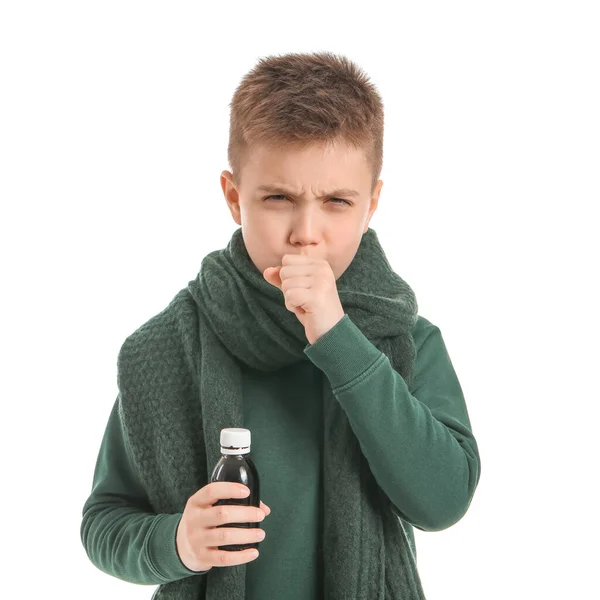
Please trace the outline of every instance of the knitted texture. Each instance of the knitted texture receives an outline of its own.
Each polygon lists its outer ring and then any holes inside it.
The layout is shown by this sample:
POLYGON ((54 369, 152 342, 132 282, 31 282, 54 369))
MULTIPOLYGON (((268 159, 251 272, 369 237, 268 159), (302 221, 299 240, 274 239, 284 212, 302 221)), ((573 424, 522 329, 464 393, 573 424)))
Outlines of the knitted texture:
MULTIPOLYGON (((226 248, 212 252, 203 259, 197 277, 175 296, 169 305, 125 340, 118 357, 120 409, 129 448, 155 513, 182 513, 189 497, 209 482, 209 475, 220 456, 220 430, 227 427, 243 427, 241 363, 264 372, 272 372, 306 359, 307 342, 303 326, 285 306, 282 292, 265 280, 248 255, 240 228, 235 231, 226 248)), ((323 378, 324 454, 323 458, 324 510, 321 556, 325 600, 421 600, 425 598, 408 538, 389 498, 376 482, 345 413, 336 398, 327 378, 323 378)), ((343 309, 410 386, 416 357, 411 331, 417 319, 417 302, 411 287, 391 269, 373 228, 363 234, 355 258, 336 283, 343 309)), ((243 600, 245 592, 245 564, 221 568, 161 585, 152 598, 159 600, 243 600)))

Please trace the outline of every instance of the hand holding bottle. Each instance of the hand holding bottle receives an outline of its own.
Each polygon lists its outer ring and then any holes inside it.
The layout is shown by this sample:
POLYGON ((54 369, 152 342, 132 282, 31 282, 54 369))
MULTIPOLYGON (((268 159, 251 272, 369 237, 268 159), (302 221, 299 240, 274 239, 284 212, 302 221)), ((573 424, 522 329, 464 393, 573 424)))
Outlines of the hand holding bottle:
POLYGON ((220 567, 237 565, 249 562, 257 558, 258 550, 252 548, 238 551, 218 550, 222 545, 255 543, 263 540, 266 534, 261 528, 219 527, 228 523, 254 523, 262 521, 272 510, 260 500, 260 506, 223 505, 213 506, 217 500, 248 497, 249 488, 243 484, 231 482, 212 482, 201 488, 188 499, 176 532, 176 546, 180 559, 187 568, 194 571, 206 571, 215 566, 220 567))

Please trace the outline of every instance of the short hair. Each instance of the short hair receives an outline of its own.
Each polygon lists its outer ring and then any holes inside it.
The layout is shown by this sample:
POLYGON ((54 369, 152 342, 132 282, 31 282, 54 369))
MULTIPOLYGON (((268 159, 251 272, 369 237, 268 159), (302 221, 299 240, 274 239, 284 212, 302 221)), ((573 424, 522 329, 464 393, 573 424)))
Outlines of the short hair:
POLYGON ((230 102, 230 125, 228 151, 228 160, 237 184, 241 184, 241 169, 253 145, 265 145, 271 148, 294 147, 302 149, 314 144, 343 141, 356 149, 363 149, 372 169, 372 193, 377 183, 382 169, 384 119, 383 102, 376 87, 359 67, 346 57, 329 52, 291 53, 264 57, 243 77, 230 102))

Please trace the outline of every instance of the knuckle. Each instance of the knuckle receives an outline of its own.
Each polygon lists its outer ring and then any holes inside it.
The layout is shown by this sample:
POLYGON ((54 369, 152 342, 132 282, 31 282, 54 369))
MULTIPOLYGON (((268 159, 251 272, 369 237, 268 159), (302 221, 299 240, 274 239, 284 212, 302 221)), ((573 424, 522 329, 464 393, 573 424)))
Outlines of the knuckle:
POLYGON ((223 543, 218 545, 224 545, 228 542, 231 541, 231 530, 227 528, 221 528, 219 529, 218 530, 218 538, 220 542, 224 542, 223 543))
POLYGON ((217 516, 219 520, 223 523, 227 522, 230 512, 226 505, 221 505, 217 507, 217 516))
POLYGON ((222 566, 227 566, 229 562, 229 553, 226 551, 220 551, 219 561, 222 566))

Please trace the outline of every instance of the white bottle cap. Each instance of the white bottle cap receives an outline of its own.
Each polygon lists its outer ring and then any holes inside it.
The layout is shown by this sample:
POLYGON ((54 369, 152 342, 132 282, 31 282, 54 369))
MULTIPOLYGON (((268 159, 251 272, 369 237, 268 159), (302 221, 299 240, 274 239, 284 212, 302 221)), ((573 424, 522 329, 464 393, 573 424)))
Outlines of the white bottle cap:
POLYGON ((220 437, 221 453, 226 454, 246 454, 250 452, 251 440, 251 433, 249 429, 241 428, 226 428, 221 430, 220 437))

